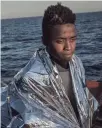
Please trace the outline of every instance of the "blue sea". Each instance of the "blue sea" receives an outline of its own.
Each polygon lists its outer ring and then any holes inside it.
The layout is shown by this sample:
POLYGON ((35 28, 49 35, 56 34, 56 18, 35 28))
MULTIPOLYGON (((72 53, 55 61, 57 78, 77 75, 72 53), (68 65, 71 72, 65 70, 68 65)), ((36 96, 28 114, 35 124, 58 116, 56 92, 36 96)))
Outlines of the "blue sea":
MULTIPOLYGON (((42 34, 42 30, 41 26, 42 22, 42 17, 28 17, 30 18, 26 18, 6 19, 2 19, 1 22, 1 80, 6 83, 9 83, 12 79, 15 74, 22 68, 24 67, 32 56, 35 50, 42 46, 41 38, 42 34)), ((76 53, 81 59, 84 65, 86 73, 86 79, 91 80, 93 80, 102 81, 102 12, 93 12, 91 13, 79 13, 75 15, 77 16, 76 23, 76 27, 78 35, 76 51, 76 53)))

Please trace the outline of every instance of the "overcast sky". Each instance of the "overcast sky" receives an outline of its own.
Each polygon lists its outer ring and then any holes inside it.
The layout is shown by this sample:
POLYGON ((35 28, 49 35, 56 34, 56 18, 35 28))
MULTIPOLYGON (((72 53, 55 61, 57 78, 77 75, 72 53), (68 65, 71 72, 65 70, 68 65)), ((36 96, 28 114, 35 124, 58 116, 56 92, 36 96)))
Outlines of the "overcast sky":
MULTIPOLYGON (((27 17, 36 16, 43 16, 44 12, 44 11, 48 6, 52 4, 53 5, 57 3, 56 1, 2 1, 1 4, 1 17, 2 19, 9 18, 27 17)), ((89 1, 91 2, 87 1, 65 1, 60 3, 62 3, 62 5, 65 5, 69 7, 73 10, 73 12, 77 13, 80 12, 91 12, 102 11, 102 1, 89 1)))

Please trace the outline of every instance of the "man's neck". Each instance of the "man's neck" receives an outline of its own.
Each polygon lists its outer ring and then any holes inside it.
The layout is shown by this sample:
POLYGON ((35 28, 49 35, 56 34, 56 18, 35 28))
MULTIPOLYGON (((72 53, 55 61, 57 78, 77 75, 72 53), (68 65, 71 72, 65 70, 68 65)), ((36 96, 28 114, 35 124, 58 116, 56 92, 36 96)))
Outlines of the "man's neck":
POLYGON ((52 62, 54 62, 61 66, 62 67, 66 69, 70 68, 69 67, 68 61, 59 60, 51 55, 50 55, 52 62))

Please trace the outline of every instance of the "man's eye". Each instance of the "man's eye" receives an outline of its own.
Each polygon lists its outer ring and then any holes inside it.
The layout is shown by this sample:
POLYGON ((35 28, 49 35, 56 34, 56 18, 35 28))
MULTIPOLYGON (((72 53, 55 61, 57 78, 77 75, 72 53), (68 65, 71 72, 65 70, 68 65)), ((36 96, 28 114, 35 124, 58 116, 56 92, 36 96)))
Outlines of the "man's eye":
POLYGON ((57 43, 63 43, 63 40, 56 40, 57 43))
POLYGON ((72 42, 76 40, 76 36, 75 38, 71 38, 70 41, 72 42))

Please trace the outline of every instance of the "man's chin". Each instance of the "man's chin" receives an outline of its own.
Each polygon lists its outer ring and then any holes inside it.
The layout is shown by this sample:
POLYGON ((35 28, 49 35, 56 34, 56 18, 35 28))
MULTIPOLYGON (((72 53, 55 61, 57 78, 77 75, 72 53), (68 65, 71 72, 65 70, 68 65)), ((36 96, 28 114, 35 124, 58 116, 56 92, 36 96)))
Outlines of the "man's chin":
POLYGON ((66 61, 70 61, 72 57, 72 55, 65 55, 55 56, 56 55, 52 56, 54 60, 66 62, 66 61))
POLYGON ((63 60, 68 61, 72 60, 70 59, 72 58, 66 58, 63 60))
POLYGON ((72 59, 72 55, 68 56, 65 56, 64 55, 63 60, 68 61, 70 61, 72 59))

